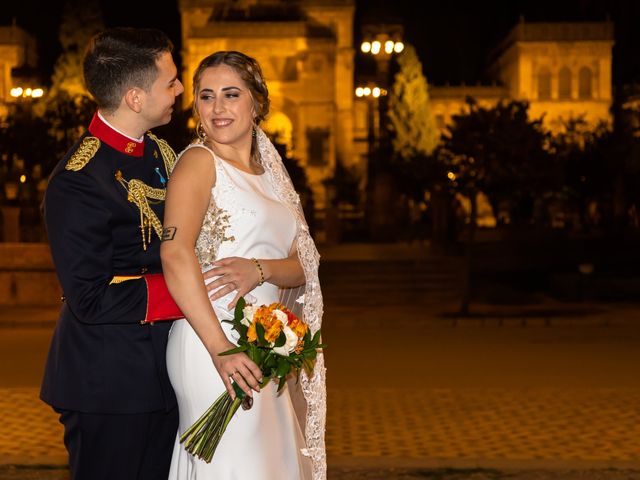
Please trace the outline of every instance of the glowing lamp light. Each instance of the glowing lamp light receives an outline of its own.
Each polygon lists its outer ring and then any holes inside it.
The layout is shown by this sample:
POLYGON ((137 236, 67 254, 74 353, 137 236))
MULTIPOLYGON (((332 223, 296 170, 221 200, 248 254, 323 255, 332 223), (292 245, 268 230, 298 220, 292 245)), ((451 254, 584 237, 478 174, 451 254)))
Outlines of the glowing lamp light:
POLYGON ((361 51, 364 53, 369 53, 371 50, 372 46, 370 42, 363 42, 361 45, 361 51))
POLYGON ((23 89, 22 87, 15 87, 10 90, 10 95, 15 98, 22 97, 39 98, 44 95, 44 90, 41 88, 32 88, 28 87, 23 89))
POLYGON ((27 179, 26 175, 22 174, 24 175, 21 175, 19 179, 20 183, 25 183, 27 179))
POLYGON ((379 54, 380 52, 381 46, 381 42, 376 40, 377 41, 372 42, 371 47, 371 53, 375 55, 379 54))
POLYGON ((371 85, 369 86, 360 86, 355 89, 355 95, 358 97, 368 97, 370 96, 376 98, 387 95, 387 90, 377 86, 371 85))
POLYGON ((394 43, 392 40, 388 40, 385 42, 384 49, 386 54, 390 54, 393 53, 394 49, 394 43))
POLYGON ((395 42, 393 49, 395 53, 399 53, 403 51, 404 47, 404 44, 401 42, 395 42))
POLYGON ((447 174, 447 176, 451 181, 455 181, 456 177, 456 176, 453 172, 449 171, 447 174))

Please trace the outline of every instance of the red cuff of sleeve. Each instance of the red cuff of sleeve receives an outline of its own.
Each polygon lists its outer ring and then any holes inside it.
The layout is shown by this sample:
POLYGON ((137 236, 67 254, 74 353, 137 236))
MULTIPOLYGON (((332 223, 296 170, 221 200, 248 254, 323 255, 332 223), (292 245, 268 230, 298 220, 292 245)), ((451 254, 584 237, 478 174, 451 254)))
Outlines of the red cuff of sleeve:
POLYGON ((156 321, 173 320, 185 317, 184 316, 170 294, 164 278, 163 274, 149 274, 143 276, 147 286, 147 306, 145 319, 140 323, 152 323, 156 321))

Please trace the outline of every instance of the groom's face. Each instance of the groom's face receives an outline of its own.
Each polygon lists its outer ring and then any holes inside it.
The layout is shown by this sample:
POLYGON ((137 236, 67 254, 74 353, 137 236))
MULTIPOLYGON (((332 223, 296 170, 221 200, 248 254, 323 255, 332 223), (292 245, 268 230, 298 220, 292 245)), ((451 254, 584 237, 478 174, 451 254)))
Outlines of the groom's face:
POLYGON ((142 94, 144 98, 142 111, 141 112, 150 128, 167 124, 171 119, 175 102, 177 96, 184 92, 184 88, 177 76, 177 69, 173 61, 172 55, 168 52, 163 52, 156 61, 157 76, 150 89, 142 94))

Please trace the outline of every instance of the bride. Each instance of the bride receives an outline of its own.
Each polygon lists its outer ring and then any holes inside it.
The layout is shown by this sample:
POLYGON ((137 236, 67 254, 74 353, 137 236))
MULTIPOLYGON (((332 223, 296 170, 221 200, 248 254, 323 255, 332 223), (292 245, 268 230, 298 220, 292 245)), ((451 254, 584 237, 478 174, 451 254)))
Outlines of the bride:
POLYGON ((244 353, 220 357, 218 353, 234 347, 235 334, 223 320, 232 318, 234 306, 240 297, 258 305, 287 301, 288 307, 302 309, 300 313, 313 332, 321 328, 322 300, 318 278, 318 254, 302 212, 299 199, 277 152, 258 124, 267 115, 269 107, 268 91, 259 65, 254 59, 239 52, 225 51, 212 54, 201 62, 194 74, 194 113, 198 119, 197 140, 182 151, 168 184, 161 255, 165 276, 170 292, 186 318, 173 323, 167 349, 167 364, 170 378, 178 399, 180 419, 178 436, 194 423, 225 389, 234 397, 232 381, 254 399, 251 410, 239 410, 229 423, 210 464, 191 456, 176 439, 169 478, 173 480, 234 479, 275 480, 326 479, 326 459, 324 447, 324 429, 326 406, 325 371, 321 352, 311 378, 302 372, 299 384, 294 379, 278 394, 274 381, 259 390, 260 370, 244 353))

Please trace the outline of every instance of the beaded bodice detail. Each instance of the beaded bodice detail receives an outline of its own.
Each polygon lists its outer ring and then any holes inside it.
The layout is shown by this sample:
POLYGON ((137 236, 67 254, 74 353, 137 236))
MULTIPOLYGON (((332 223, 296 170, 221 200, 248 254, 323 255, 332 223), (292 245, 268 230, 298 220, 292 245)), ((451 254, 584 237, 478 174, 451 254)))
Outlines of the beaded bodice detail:
POLYGON ((229 214, 223 209, 218 207, 212 195, 204 219, 200 234, 197 240, 195 249, 198 260, 202 268, 209 268, 218 257, 219 246, 226 241, 231 242, 235 241, 235 237, 227 234, 229 227, 229 214))

